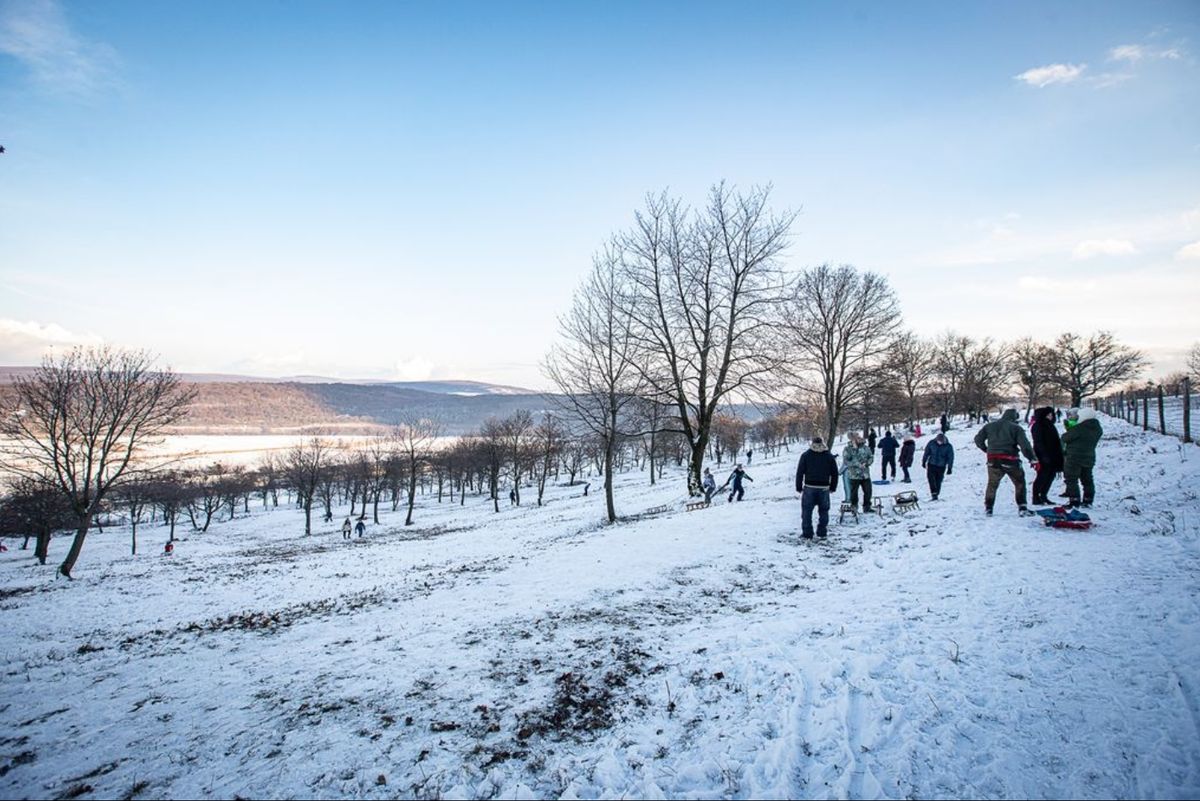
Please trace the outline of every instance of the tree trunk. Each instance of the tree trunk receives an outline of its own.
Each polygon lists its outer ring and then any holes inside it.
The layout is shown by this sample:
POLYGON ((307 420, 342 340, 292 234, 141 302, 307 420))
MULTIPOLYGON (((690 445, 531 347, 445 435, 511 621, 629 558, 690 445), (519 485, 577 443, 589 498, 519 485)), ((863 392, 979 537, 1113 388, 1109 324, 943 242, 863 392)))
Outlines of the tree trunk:
POLYGON ((72 578, 70 574, 74 567, 79 556, 91 523, 93 513, 89 512, 80 519, 75 535, 67 555, 59 569, 59 573, 68 578, 72 578))
POLYGON ((689 496, 697 496, 701 494, 703 463, 708 444, 707 439, 703 438, 692 444, 688 472, 688 490, 689 496))
POLYGON ((405 523, 406 527, 412 524, 412 518, 415 500, 416 484, 416 471, 415 468, 410 471, 410 477, 408 493, 407 514, 405 523))
POLYGON ((304 503, 305 519, 305 535, 311 535, 311 520, 312 502, 310 498, 304 503))
POLYGON ((137 541, 136 536, 137 522, 136 517, 133 517, 131 521, 131 555, 136 555, 137 551, 137 541))
POLYGON ((41 565, 45 565, 48 559, 48 550, 51 538, 51 532, 48 530, 41 530, 37 532, 35 547, 35 556, 41 565))
POLYGON ((613 489, 613 444, 610 438, 606 445, 604 460, 604 478, 607 518, 609 523, 614 523, 616 519, 613 489))

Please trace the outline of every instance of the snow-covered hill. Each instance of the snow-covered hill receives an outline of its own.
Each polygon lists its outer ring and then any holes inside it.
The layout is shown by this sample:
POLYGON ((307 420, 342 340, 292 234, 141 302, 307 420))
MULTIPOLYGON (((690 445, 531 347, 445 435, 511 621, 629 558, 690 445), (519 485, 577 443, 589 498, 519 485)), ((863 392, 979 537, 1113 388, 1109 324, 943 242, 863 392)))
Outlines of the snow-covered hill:
POLYGON ((793 479, 796 452, 752 464, 746 501, 685 513, 677 477, 651 488, 643 474, 622 477, 617 502, 629 521, 604 527, 602 493, 557 486, 543 508, 421 502, 413 528, 397 512, 347 544, 332 524, 304 538, 300 512, 266 511, 186 537, 171 557, 160 556, 161 530, 143 528, 146 555, 129 557, 126 529, 91 536, 71 584, 14 548, 0 557, 0 604, 4 617, 0 694, 0 797, 853 797, 1188 797, 1200 792, 1200 451, 1108 418, 1098 469, 1097 529, 1087 532, 1052 531, 1016 515, 1006 483, 994 519, 982 518, 983 459, 962 429, 951 432, 959 459, 940 500, 913 513, 833 527, 828 544, 800 542, 793 479))

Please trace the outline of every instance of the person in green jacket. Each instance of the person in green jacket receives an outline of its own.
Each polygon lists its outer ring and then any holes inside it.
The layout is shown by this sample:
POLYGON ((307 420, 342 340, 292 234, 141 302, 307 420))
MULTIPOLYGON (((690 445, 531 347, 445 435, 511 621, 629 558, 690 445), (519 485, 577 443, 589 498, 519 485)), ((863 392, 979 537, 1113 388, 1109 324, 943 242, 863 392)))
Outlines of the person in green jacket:
POLYGON ((853 431, 849 436, 851 441, 842 452, 842 459, 846 470, 850 493, 850 503, 857 507, 860 488, 863 494, 863 511, 869 513, 871 509, 872 489, 870 470, 873 459, 873 453, 862 435, 853 431))
POLYGON ((1022 516, 1032 514, 1027 507, 1026 484, 1024 472, 1018 454, 1024 454, 1036 471, 1037 464, 1032 447, 1023 427, 1019 424, 1020 414, 1016 409, 1006 409, 999 419, 985 424, 979 431, 974 440, 976 445, 987 454, 988 479, 985 495, 985 509, 988 516, 992 515, 996 493, 1000 482, 1007 475, 1014 485, 1016 503, 1022 516))
POLYGON ((1067 414, 1067 431, 1061 436, 1064 458, 1063 470, 1070 507, 1090 507, 1094 501, 1095 489, 1093 474, 1097 444, 1103 435, 1103 430, 1094 410, 1089 408, 1071 409, 1067 414), (1082 500, 1079 492, 1082 482, 1082 500))

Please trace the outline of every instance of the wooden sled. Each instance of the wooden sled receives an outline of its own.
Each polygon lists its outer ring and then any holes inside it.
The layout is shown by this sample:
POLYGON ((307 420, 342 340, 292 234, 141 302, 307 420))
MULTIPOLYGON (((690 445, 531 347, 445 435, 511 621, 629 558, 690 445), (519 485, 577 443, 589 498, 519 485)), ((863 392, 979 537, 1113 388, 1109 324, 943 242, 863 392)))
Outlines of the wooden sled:
POLYGON ((919 509, 919 500, 916 491, 904 491, 896 494, 893 498, 893 507, 894 511, 901 514, 905 514, 915 509, 919 509))
POLYGON ((707 501, 699 501, 695 502, 691 502, 686 505, 686 511, 691 512, 699 509, 706 508, 711 504, 707 501))

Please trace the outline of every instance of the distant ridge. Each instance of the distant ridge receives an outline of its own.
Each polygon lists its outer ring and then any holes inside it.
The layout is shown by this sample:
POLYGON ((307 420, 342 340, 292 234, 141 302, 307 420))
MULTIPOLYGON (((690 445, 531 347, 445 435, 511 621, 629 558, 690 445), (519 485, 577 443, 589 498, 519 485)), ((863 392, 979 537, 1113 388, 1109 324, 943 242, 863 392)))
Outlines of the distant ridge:
MULTIPOLYGON (((446 394, 467 396, 486 395, 538 395, 537 391, 519 387, 467 380, 400 381, 385 379, 348 379, 309 375, 278 377, 263 377, 235 374, 213 373, 180 373, 180 377, 186 382, 199 384, 216 383, 294 384, 338 384, 362 386, 378 385, 409 389, 436 394, 446 394)), ((0 366, 0 383, 11 383, 14 376, 31 374, 37 368, 33 366, 0 366)))

